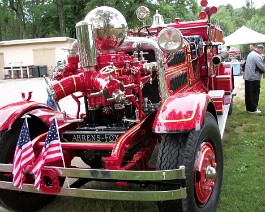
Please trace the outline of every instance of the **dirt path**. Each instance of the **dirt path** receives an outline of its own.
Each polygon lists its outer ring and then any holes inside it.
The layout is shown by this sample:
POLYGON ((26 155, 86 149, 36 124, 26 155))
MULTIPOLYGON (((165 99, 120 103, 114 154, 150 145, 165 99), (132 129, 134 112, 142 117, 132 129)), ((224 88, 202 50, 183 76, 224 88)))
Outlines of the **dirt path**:
POLYGON ((234 82, 235 86, 234 93, 236 93, 236 97, 242 99, 244 99, 244 83, 243 76, 239 75, 241 76, 234 76, 234 82))

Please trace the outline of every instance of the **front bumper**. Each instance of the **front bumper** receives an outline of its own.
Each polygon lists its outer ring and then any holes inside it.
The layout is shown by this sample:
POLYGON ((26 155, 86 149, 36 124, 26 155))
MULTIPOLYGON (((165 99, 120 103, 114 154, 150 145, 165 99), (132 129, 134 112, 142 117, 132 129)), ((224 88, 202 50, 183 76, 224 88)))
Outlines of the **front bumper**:
MULTIPOLYGON (((42 180, 44 176, 50 178, 49 185, 42 182, 40 192, 35 188, 33 184, 23 184, 22 190, 20 190, 11 183, 13 182, 0 181, 0 189, 14 190, 34 193, 77 197, 98 199, 119 200, 144 201, 160 201, 182 199, 186 198, 186 188, 180 188, 175 190, 159 191, 142 191, 132 190, 128 191, 120 190, 89 189, 85 188, 71 188, 68 183, 70 178, 82 178, 92 180, 108 181, 135 182, 157 182, 155 183, 163 182, 163 183, 168 181, 185 179, 185 167, 180 167, 179 169, 155 171, 137 171, 113 170, 93 169, 52 167, 51 167, 45 167, 43 170, 42 180), (63 187, 59 187, 59 177, 65 177, 68 185, 63 187)), ((0 173, 12 174, 12 164, 0 164, 0 173)))

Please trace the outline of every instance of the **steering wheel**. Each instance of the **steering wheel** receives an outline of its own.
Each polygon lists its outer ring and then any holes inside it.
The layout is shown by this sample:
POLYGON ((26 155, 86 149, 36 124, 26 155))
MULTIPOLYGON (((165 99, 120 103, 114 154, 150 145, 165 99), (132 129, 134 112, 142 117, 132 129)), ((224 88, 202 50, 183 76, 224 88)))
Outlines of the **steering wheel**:
POLYGON ((102 74, 109 74, 115 71, 115 66, 108 65, 110 66, 107 66, 101 69, 100 72, 102 74))
POLYGON ((150 25, 146 25, 138 29, 138 36, 145 35, 144 31, 143 33, 140 32, 144 29, 145 29, 150 37, 151 36, 152 36, 156 34, 156 32, 150 32, 148 28, 150 28, 150 25))

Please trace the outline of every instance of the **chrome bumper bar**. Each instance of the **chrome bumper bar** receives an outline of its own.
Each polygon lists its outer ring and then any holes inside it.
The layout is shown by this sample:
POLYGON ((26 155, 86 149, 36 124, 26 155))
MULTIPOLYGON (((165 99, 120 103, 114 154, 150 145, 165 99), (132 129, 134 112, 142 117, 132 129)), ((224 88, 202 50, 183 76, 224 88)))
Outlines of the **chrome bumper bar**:
MULTIPOLYGON (((153 171, 138 171, 112 170, 90 169, 73 168, 51 167, 46 167, 44 168, 55 169, 59 176, 71 178, 88 178, 92 180, 100 180, 135 181, 160 181, 165 182, 169 180, 185 179, 185 167, 181 167, 180 169, 169 170, 153 171)), ((56 195, 77 197, 98 199, 119 200, 147 201, 162 201, 169 200, 182 199, 186 198, 186 188, 182 188, 174 190, 162 191, 134 191, 112 190, 93 189, 79 188, 70 188, 62 187, 56 195)), ((20 190, 13 186, 12 182, 0 181, 0 189, 14 190, 35 193, 43 193, 40 191, 36 190, 32 184, 23 184, 23 188, 24 189, 20 190)), ((0 164, 0 172, 11 173, 12 171, 12 164, 0 164)))

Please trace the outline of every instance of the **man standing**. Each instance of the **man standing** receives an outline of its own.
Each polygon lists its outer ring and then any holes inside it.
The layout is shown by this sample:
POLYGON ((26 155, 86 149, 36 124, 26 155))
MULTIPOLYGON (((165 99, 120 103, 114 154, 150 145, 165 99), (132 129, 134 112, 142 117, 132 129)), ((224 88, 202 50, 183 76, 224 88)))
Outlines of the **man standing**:
POLYGON ((258 104, 259 100, 260 88, 260 82, 262 74, 263 73, 265 72, 265 67, 263 62, 262 55, 264 51, 264 46, 262 45, 257 45, 257 47, 252 51, 251 51, 247 57, 246 61, 245 70, 243 77, 245 81, 245 103, 247 112, 248 112, 252 114, 261 114, 261 111, 257 109, 258 104))
POLYGON ((229 57, 230 46, 226 46, 228 47, 226 48, 225 52, 227 55, 227 56, 224 60, 224 62, 230 62, 230 55, 229 57))
POLYGON ((256 48, 256 44, 254 43, 253 43, 249 45, 250 51, 252 51, 256 48))

